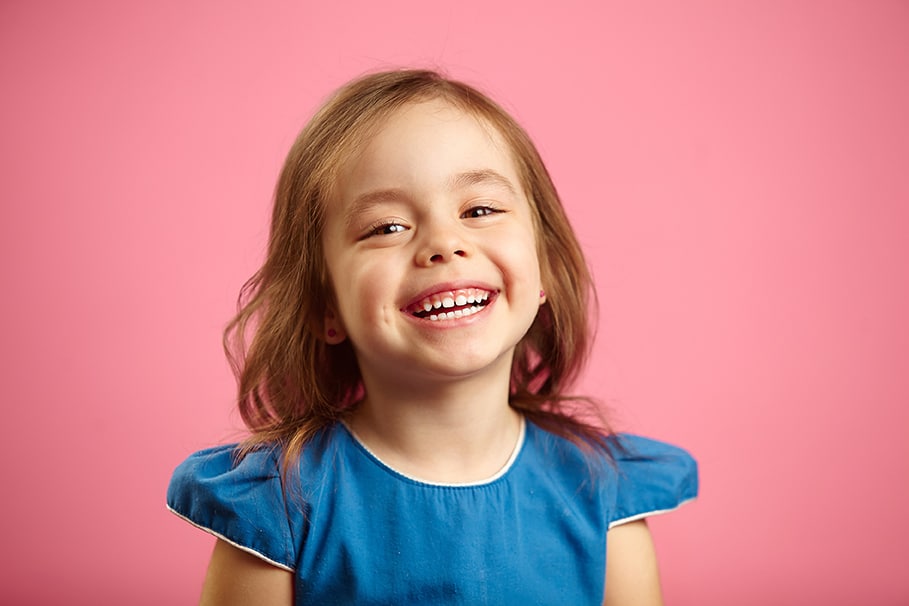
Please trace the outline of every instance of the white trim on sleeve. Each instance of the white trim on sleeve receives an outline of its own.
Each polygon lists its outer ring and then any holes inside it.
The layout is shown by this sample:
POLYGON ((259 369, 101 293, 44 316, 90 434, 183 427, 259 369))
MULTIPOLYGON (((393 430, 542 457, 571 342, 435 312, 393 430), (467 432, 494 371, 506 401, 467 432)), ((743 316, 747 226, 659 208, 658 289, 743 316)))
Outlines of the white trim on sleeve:
POLYGON ((263 554, 243 545, 237 543, 210 528, 201 525, 186 517, 167 505, 167 509, 172 513, 195 527, 216 537, 245 552, 257 557, 262 560, 272 565, 289 572, 294 572, 294 568, 284 565, 269 558, 263 554))
POLYGON ((630 516, 613 521, 608 525, 608 529, 612 529, 613 527, 628 523, 649 517, 674 511, 686 504, 696 500, 696 496, 680 502, 678 505, 671 508, 646 512, 630 516))

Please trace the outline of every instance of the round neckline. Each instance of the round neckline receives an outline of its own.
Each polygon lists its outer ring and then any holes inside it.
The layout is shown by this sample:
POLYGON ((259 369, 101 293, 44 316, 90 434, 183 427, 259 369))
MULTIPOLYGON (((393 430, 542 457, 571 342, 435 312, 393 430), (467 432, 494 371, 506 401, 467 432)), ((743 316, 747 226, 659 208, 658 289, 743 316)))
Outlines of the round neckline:
POLYGON ((341 421, 340 425, 344 428, 356 446, 373 462, 387 473, 409 482, 430 487, 453 488, 466 488, 487 486, 501 479, 513 468, 523 449, 526 439, 526 418, 520 414, 520 423, 518 436, 513 449, 507 460, 499 470, 489 477, 474 481, 449 483, 433 481, 417 477, 404 472, 394 467, 386 462, 371 450, 345 421, 341 421))

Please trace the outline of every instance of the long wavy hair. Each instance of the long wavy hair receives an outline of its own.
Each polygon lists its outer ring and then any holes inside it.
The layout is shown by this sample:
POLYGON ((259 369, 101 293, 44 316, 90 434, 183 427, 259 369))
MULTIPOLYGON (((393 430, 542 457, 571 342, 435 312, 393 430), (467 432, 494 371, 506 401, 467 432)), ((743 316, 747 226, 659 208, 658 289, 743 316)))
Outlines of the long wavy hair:
POLYGON ((590 317, 595 296, 589 269, 545 165, 527 133, 505 110, 477 89, 429 70, 400 70, 372 74, 352 81, 337 91, 304 127, 289 152, 277 184, 266 262, 240 291, 237 314, 224 331, 225 350, 238 381, 238 408, 251 434, 239 447, 239 456, 265 446, 282 448, 286 465, 298 459, 302 449, 319 431, 342 418, 364 395, 358 363, 349 342, 329 346, 323 339, 323 318, 335 301, 324 260, 322 238, 326 205, 332 202, 340 170, 346 161, 395 112, 406 105, 439 98, 495 127, 508 145, 522 185, 531 205, 541 267, 541 277, 547 296, 528 332, 516 347, 511 374, 509 405, 543 428, 571 440, 587 451, 600 450, 607 453, 611 434, 597 407, 588 399, 566 394, 586 361, 593 332, 590 317))

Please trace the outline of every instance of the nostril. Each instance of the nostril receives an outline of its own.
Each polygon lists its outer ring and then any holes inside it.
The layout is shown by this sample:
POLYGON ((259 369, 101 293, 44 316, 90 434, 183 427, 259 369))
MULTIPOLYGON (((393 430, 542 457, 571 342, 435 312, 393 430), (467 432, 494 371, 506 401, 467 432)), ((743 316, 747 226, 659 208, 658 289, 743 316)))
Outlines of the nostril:
POLYGON ((467 256, 466 252, 462 249, 456 249, 450 254, 436 253, 431 255, 428 260, 429 263, 440 263, 444 262, 449 261, 456 256, 461 257, 465 257, 467 256))

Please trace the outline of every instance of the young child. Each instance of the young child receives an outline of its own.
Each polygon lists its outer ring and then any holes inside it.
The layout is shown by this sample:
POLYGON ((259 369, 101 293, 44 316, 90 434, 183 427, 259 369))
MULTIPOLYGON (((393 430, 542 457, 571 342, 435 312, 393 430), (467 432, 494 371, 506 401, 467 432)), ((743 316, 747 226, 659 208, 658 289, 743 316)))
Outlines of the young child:
POLYGON ((694 459, 676 447, 639 437, 616 435, 589 420, 593 407, 566 392, 582 366, 589 346, 588 301, 593 289, 585 261, 542 160, 526 133, 505 111, 477 90, 429 71, 394 71, 366 76, 341 88, 311 120, 292 147, 278 183, 267 260, 243 290, 239 314, 228 328, 225 341, 239 381, 239 410, 252 435, 244 443, 213 448, 195 454, 176 469, 167 494, 170 510, 218 538, 203 589, 203 604, 660 604, 661 598, 654 549, 643 517, 675 508, 697 494, 694 459))

